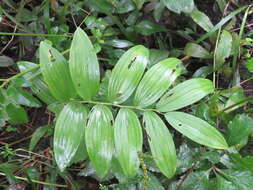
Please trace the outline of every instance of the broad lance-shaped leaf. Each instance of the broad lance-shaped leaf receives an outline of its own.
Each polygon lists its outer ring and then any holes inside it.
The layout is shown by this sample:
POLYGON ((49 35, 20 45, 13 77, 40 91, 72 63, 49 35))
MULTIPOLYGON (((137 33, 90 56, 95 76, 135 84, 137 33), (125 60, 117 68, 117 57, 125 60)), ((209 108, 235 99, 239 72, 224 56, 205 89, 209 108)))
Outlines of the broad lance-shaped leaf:
POLYGON ((57 50, 45 42, 41 42, 39 50, 40 54, 40 65, 43 77, 48 86, 50 91, 54 97, 58 100, 62 102, 64 102, 76 96, 76 94, 70 75, 67 61, 66 60, 57 50))
POLYGON ((114 129, 114 139, 116 151, 116 155, 119 162, 124 173, 127 177, 133 177, 135 176, 140 164, 138 157, 138 152, 142 150, 142 145, 143 141, 142 130, 137 116, 132 110, 125 108, 121 108, 115 120, 114 129))
POLYGON ((103 177, 107 173, 110 167, 112 156, 114 149, 114 145, 113 128, 112 123, 113 125, 113 116, 110 110, 110 109, 105 106, 100 105, 96 105, 98 106, 93 107, 91 112, 89 115, 89 120, 87 126, 85 135, 86 141, 86 145, 89 157, 94 168, 96 169, 97 173, 101 174, 103 177))
POLYGON ((98 62, 94 47, 86 34, 82 29, 78 27, 74 34, 70 50, 70 57, 69 61, 70 67, 70 71, 72 79, 78 94, 83 98, 89 100, 97 94, 99 87, 100 75, 98 62))
POLYGON ((30 107, 41 107, 41 103, 33 96, 29 93, 21 88, 17 88, 11 87, 7 89, 7 93, 10 98, 18 104, 23 105, 30 107))
POLYGON ((109 81, 108 94, 108 98, 111 102, 119 104, 122 103, 128 99, 131 95, 137 86, 143 74, 145 69, 148 62, 149 51, 144 46, 140 45, 133 47, 126 52, 122 56, 117 63, 112 71, 112 73, 109 81))
POLYGON ((70 102, 64 108, 57 119, 54 134, 54 154, 56 162, 61 171, 63 171, 68 165, 71 161, 73 157, 74 157, 83 138, 85 138, 84 134, 85 130, 85 126, 87 117, 87 108, 81 104, 70 102))
POLYGON ((138 87, 134 98, 134 104, 139 106, 142 107, 146 107, 152 104, 158 100, 166 91, 174 81, 180 73, 182 69, 178 66, 181 62, 179 59, 175 58, 168 58, 156 64, 145 74, 138 87))
POLYGON ((197 58, 208 59, 212 57, 211 55, 206 49, 199 45, 194 43, 187 43, 187 44, 184 50, 185 54, 188 56, 196 57, 197 58))
POLYGON ((190 15, 195 22, 207 32, 208 32, 214 27, 208 16, 204 13, 198 10, 199 9, 194 9, 190 14, 190 15))
POLYGON ((211 81, 207 79, 198 78, 194 78, 181 83, 167 92, 160 100, 157 104, 156 106, 158 110, 162 112, 166 112, 176 110, 185 107, 194 103, 198 101, 207 95, 213 92, 214 90, 212 81, 211 81))
POLYGON ((220 36, 219 43, 218 41, 217 49, 215 51, 215 64, 216 62, 215 68, 217 69, 222 66, 225 61, 225 59, 229 57, 230 55, 231 50, 232 46, 232 40, 233 42, 232 35, 227 31, 223 30, 223 31, 220 36))
POLYGON ((221 149, 225 149, 229 148, 224 138, 218 130, 205 121, 192 115, 186 113, 180 112, 169 112, 165 114, 166 121, 167 120, 171 126, 184 135, 194 141, 198 143, 212 148, 221 149))
POLYGON ((152 154, 153 158, 156 163, 158 167, 165 176, 169 178, 173 176, 176 170, 176 152, 174 143, 171 135, 165 124, 163 122, 158 115, 153 112, 145 112, 144 115, 144 119, 145 127, 148 137, 148 139, 152 154))
POLYGON ((188 13, 192 12, 192 11, 194 8, 194 1, 192 0, 161 0, 161 2, 163 2, 166 6, 166 7, 172 11, 177 13, 180 14, 182 12, 188 13))

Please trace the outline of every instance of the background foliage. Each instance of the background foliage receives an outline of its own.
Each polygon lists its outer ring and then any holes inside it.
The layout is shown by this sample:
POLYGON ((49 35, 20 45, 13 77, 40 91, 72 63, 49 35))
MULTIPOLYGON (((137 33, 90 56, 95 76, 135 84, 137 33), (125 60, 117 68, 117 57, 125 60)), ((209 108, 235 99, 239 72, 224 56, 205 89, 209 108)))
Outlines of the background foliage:
POLYGON ((250 190, 253 184, 252 139, 253 130, 252 107, 253 100, 252 15, 251 1, 229 0, 208 0, 204 1, 192 0, 122 0, 70 1, 60 0, 28 1, 2 0, 0 6, 0 65, 1 69, 0 116, 0 188, 23 189, 139 189, 193 190, 198 189, 235 189, 250 190), (97 153, 104 150, 105 157, 99 157, 97 153), (85 130, 81 125, 88 121, 85 130), (67 139, 72 140, 74 144, 69 144, 67 139), (100 142, 106 142, 102 147, 100 142), (69 128, 70 124, 75 131, 69 128))

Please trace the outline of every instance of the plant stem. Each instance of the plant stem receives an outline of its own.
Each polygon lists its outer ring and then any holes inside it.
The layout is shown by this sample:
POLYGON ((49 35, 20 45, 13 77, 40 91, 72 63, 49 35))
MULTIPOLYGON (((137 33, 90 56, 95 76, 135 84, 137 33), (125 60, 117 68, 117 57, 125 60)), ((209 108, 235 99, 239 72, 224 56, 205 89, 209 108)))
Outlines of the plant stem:
POLYGON ((248 100, 253 100, 253 96, 250 96, 246 98, 245 99, 234 104, 225 108, 218 113, 221 114, 228 110, 229 110, 241 104, 250 101, 248 100))
POLYGON ((110 103, 109 102, 105 102, 91 101, 79 101, 79 103, 86 103, 93 104, 104 105, 117 107, 121 108, 136 109, 134 110, 145 111, 143 112, 147 111, 151 111, 156 112, 160 114, 161 114, 158 110, 154 109, 144 109, 139 107, 133 106, 122 105, 110 103))
POLYGON ((13 76, 7 79, 0 79, 5 81, 1 84, 0 89, 6 86, 10 81, 26 74, 34 70, 39 68, 41 66, 37 65, 28 69, 13 76))
POLYGON ((36 37, 70 37, 73 35, 71 34, 51 34, 35 33, 12 33, 4 32, 0 32, 0 36, 3 35, 19 36, 23 36, 36 37))
MULTIPOLYGON (((67 185, 57 184, 50 183, 36 180, 31 179, 32 182, 35 183, 49 186, 58 187, 64 188, 68 188, 68 186, 67 185)), ((26 178, 17 176, 14 176, 15 178, 21 180, 29 182, 27 181, 30 181, 26 178)), ((6 176, 6 174, 0 172, 1 177, 2 176, 6 176)))

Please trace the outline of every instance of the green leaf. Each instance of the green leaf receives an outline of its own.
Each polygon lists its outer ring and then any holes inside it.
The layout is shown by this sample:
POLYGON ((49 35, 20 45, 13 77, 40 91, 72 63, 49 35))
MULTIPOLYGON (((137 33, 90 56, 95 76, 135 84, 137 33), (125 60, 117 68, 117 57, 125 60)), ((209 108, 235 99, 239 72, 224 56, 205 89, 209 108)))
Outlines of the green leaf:
POLYGON ((193 78, 205 78, 213 72, 213 66, 211 65, 207 66, 203 66, 196 70, 192 77, 193 78))
POLYGON ((223 31, 220 36, 219 42, 218 43, 217 48, 215 52, 215 64, 216 62, 215 68, 218 68, 222 66, 225 61, 226 58, 230 56, 230 54, 232 46, 232 38, 231 34, 227 31, 223 30, 223 31))
POLYGON ((18 88, 10 87, 7 91, 7 95, 18 104, 24 105, 30 107, 41 107, 41 103, 34 97, 29 93, 20 88, 18 88))
POLYGON ((149 146, 150 146, 153 158, 154 159, 156 164, 161 171, 166 177, 171 178, 174 174, 175 173, 177 164, 176 163, 176 152, 174 143, 171 135, 165 124, 163 122, 158 115, 153 112, 145 112, 144 115, 145 130, 146 130, 148 136, 149 146))
POLYGON ((183 82, 178 85, 170 90, 163 96, 157 104, 157 109, 162 112, 166 112, 176 110, 185 107, 194 103, 200 100, 204 97, 213 92, 214 90, 213 85, 211 80, 199 78, 195 78, 183 82))
POLYGON ((150 53, 149 58, 149 62, 147 66, 149 68, 156 64, 157 63, 167 58, 169 54, 169 52, 165 50, 150 49, 149 51, 150 53))
POLYGON ((15 63, 12 58, 11 58, 7 56, 0 56, 0 67, 8 67, 14 65, 15 63))
POLYGON ((97 94, 99 87, 100 75, 99 66, 97 58, 94 47, 93 46, 87 35, 81 28, 77 28, 77 30, 75 31, 73 39, 71 45, 70 54, 70 58, 69 62, 70 66, 70 71, 73 82, 78 93, 81 97, 88 100, 95 96, 97 94))
POLYGON ((219 175, 218 174, 216 178, 217 182, 217 190, 237 190, 236 186, 230 181, 227 180, 219 175))
POLYGON ((48 126, 43 126, 36 129, 32 136, 29 146, 29 151, 32 151, 35 147, 39 141, 52 127, 51 125, 46 125, 48 126))
POLYGON ((198 58, 207 59, 211 58, 211 55, 206 49, 199 45, 194 43, 187 43, 187 45, 185 47, 184 51, 187 56, 190 56, 198 58))
POLYGON ((85 136, 86 140, 87 152, 88 150, 89 157, 93 166, 96 170, 99 175, 105 176, 110 168, 112 156, 113 155, 114 147, 113 127, 112 125, 113 120, 113 116, 110 110, 110 109, 105 106, 100 105, 96 105, 98 106, 93 107, 91 112, 89 115, 89 120, 87 126, 85 136))
POLYGON ((9 118, 9 122, 12 124, 18 124, 27 123, 28 121, 28 117, 25 109, 17 105, 12 104, 8 104, 5 109, 6 112, 9 118))
MULTIPOLYGON (((159 179, 150 173, 148 173, 149 178, 147 184, 147 188, 146 190, 165 190, 162 184, 159 179)), ((138 184, 138 190, 145 190, 144 188, 145 186, 145 180, 144 178, 141 182, 141 183, 138 184)))
POLYGON ((192 12, 192 11, 194 8, 194 1, 192 0, 161 0, 161 2, 163 2, 166 6, 167 8, 176 13, 180 14, 181 12, 188 13, 192 12))
MULTIPOLYGON (((228 107, 240 102, 241 101, 245 99, 246 99, 246 97, 244 93, 244 90, 241 88, 235 88, 233 92, 228 96, 229 98, 226 103, 224 108, 228 108, 228 107)), ((233 108, 227 110, 224 112, 228 113, 241 107, 245 105, 248 102, 243 102, 245 103, 238 104, 238 105, 233 107, 233 108)))
POLYGON ((146 0, 132 0, 136 5, 136 6, 139 11, 142 7, 145 1, 146 0))
POLYGON ((159 32, 165 32, 166 30, 167 29, 162 26, 157 24, 156 24, 147 20, 143 20, 145 21, 142 21, 135 26, 136 33, 137 32, 141 34, 146 36, 159 32))
POLYGON ((65 59, 58 51, 49 45, 45 42, 41 42, 40 45, 39 52, 40 50, 40 65, 43 77, 48 86, 50 91, 54 97, 58 100, 62 102, 64 102, 76 96, 76 94, 70 75, 67 61, 65 59))
POLYGON ((74 156, 70 162, 69 166, 70 165, 74 164, 80 162, 81 162, 88 158, 88 155, 86 145, 85 138, 82 138, 82 139, 74 156))
POLYGON ((81 142, 84 137, 85 128, 87 116, 87 108, 84 106, 80 104, 72 102, 69 102, 64 108, 57 119, 55 128, 54 137, 54 154, 56 162, 61 171, 63 171, 68 165, 72 159, 75 155, 81 142))
POLYGON ((132 110, 124 108, 121 108, 115 120, 114 129, 114 139, 117 159, 118 159, 124 174, 128 177, 133 177, 135 176, 140 164, 137 153, 142 150, 143 137, 142 136, 142 130, 137 116, 132 110))
POLYGON ((165 114, 166 121, 167 120, 171 126, 184 135, 194 141, 198 143, 212 148, 221 149, 226 149, 229 147, 228 146, 224 138, 217 129, 216 129, 205 121, 198 118, 189 114, 181 112, 169 112, 165 114))
POLYGON ((181 72, 181 68, 179 67, 181 62, 179 59, 175 58, 168 58, 156 64, 145 74, 138 87, 134 98, 134 104, 139 106, 142 107, 146 107, 152 104, 158 100, 168 89, 170 86, 181 72))
MULTIPOLYGON (((38 69, 23 75, 23 76, 26 81, 31 81, 32 84, 31 89, 34 94, 47 104, 50 104, 57 101, 52 95, 42 77, 39 69, 38 69)), ((37 64, 31 62, 25 61, 21 61, 17 63, 18 69, 19 67, 20 72, 24 72, 33 67, 37 66, 37 64)))
POLYGON ((253 134, 253 119, 243 114, 238 114, 240 115, 236 115, 232 121, 228 124, 228 135, 227 140, 229 145, 231 146, 235 145, 240 144, 241 141, 245 139, 248 139, 248 137, 252 132, 253 134))
POLYGON ((194 9, 190 14, 190 15, 195 22, 202 28, 207 32, 208 32, 214 27, 208 16, 204 13, 198 10, 199 9, 194 9))
POLYGON ((253 172, 248 170, 241 170, 235 169, 237 170, 225 170, 223 174, 231 181, 236 188, 234 189, 239 190, 247 190, 252 189, 253 183, 253 172))
POLYGON ((248 59, 245 63, 245 66, 248 70, 249 72, 253 72, 253 58, 248 59))
POLYGON ((117 63, 112 71, 112 73, 109 81, 108 92, 108 98, 111 102, 119 104, 122 103, 128 99, 131 95, 137 86, 143 74, 145 69, 148 62, 149 51, 143 46, 139 45, 133 47, 126 52, 122 56, 117 63))
POLYGON ((208 190, 209 188, 210 183, 209 174, 210 173, 207 169, 207 171, 203 171, 191 172, 187 177, 182 183, 180 190, 208 190))
POLYGON ((123 48, 130 47, 134 45, 135 44, 131 42, 126 40, 114 39, 109 40, 105 41, 106 44, 112 46, 116 48, 123 48))

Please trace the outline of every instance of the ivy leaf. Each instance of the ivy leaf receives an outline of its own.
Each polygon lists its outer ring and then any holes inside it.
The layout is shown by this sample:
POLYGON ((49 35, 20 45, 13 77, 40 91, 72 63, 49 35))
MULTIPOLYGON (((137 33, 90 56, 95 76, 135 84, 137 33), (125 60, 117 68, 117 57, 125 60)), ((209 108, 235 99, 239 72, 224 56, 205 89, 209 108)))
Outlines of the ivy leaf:
POLYGON ((86 118, 87 120, 87 108, 84 106, 80 104, 72 102, 69 102, 64 108, 57 119, 55 128, 54 137, 54 154, 56 162, 60 170, 63 171, 68 165, 72 159, 75 155, 81 142, 84 137, 86 118))
POLYGON ((187 45, 185 47, 184 51, 187 56, 190 56, 198 58, 207 59, 211 58, 211 55, 206 49, 199 45, 194 43, 187 43, 187 45))
POLYGON ((74 34, 70 50, 70 58, 69 62, 70 72, 73 82, 78 94, 83 98, 89 100, 97 94, 99 87, 100 75, 99 66, 97 58, 94 47, 93 46, 87 35, 82 29, 78 27, 74 34))
POLYGON ((128 99, 131 95, 137 86, 143 74, 145 69, 148 62, 149 51, 143 46, 139 45, 133 47, 126 52, 122 56, 117 63, 112 71, 112 73, 109 81, 108 92, 108 98, 111 102, 119 104, 122 103, 128 99))
POLYGON ((229 144, 229 145, 233 146, 234 145, 240 144, 241 141, 248 138, 248 137, 252 132, 253 134, 253 119, 244 114, 240 114, 236 116, 235 116, 233 120, 228 124, 228 136, 227 140, 229 144))
POLYGON ((114 139, 116 151, 117 159, 118 159, 124 174, 128 177, 133 177, 135 176, 140 164, 137 153, 142 150, 143 137, 142 136, 142 131, 137 115, 131 110, 126 108, 122 108, 117 115, 114 126, 114 139))
POLYGON ((145 74, 138 87, 134 98, 134 104, 139 106, 142 107, 146 107, 152 104, 158 100, 166 91, 174 81, 181 72, 181 68, 177 66, 182 62, 178 59, 176 58, 168 58, 156 64, 145 74))
POLYGON ((213 92, 214 90, 212 81, 211 81, 207 79, 199 78, 195 78, 183 82, 178 85, 170 90, 163 96, 157 104, 157 109, 162 112, 166 112, 176 110, 185 107, 194 103, 200 100, 204 97, 213 92))
POLYGON ((199 9, 194 9, 190 14, 190 15, 195 22, 202 28, 207 32, 208 32, 214 27, 208 16, 204 13, 198 10, 199 9))
POLYGON ((41 138, 51 129, 52 129, 52 126, 50 125, 46 125, 48 126, 43 126, 36 129, 32 136, 29 146, 29 151, 32 151, 35 147, 41 138))
POLYGON ((114 149, 114 145, 113 128, 112 124, 113 120, 113 116, 110 110, 110 109, 105 106, 99 105, 95 105, 97 106, 93 107, 91 112, 89 115, 89 119, 86 130, 85 136, 86 140, 86 144, 89 157, 93 166, 96 170, 99 175, 105 176, 108 171, 110 168, 111 161, 114 149))
POLYGON ((18 104, 24 105, 30 107, 41 107, 41 103, 34 97, 29 93, 20 88, 16 88, 12 87, 7 90, 7 95, 18 104))
POLYGON ((205 121, 198 118, 189 114, 181 112, 169 112, 165 114, 166 121, 167 120, 171 126, 184 135, 194 141, 198 143, 212 148, 221 149, 226 149, 229 147, 228 146, 224 138, 217 129, 216 129, 205 121))
POLYGON ((158 167, 161 171, 166 177, 171 178, 174 174, 175 173, 177 164, 176 163, 176 152, 174 143, 171 135, 169 131, 163 122, 158 115, 153 112, 145 112, 144 115, 144 119, 145 127, 148 137, 149 145, 151 149, 152 155, 158 167))
POLYGON ((181 12, 188 13, 192 12, 192 11, 194 8, 194 1, 192 0, 161 0, 161 2, 163 2, 169 10, 170 10, 176 13, 180 14, 181 12))
POLYGON ((232 46, 232 36, 228 31, 224 30, 223 31, 220 36, 220 39, 218 43, 217 48, 215 52, 215 56, 216 69, 222 66, 225 61, 226 58, 230 56, 230 54, 232 46))
POLYGON ((62 102, 64 102, 76 96, 76 93, 71 79, 67 62, 63 56, 54 48, 45 42, 41 41, 39 50, 40 56, 40 63, 41 71, 45 81, 47 84, 52 95, 58 100, 62 102))
POLYGON ((166 31, 166 27, 165 29, 164 27, 154 23, 147 20, 143 20, 145 21, 142 21, 135 26, 136 33, 137 32, 141 34, 146 36, 159 32, 164 32, 166 31))

